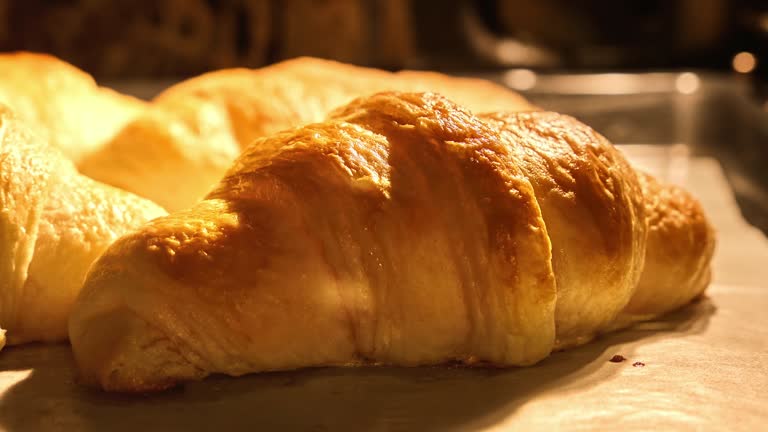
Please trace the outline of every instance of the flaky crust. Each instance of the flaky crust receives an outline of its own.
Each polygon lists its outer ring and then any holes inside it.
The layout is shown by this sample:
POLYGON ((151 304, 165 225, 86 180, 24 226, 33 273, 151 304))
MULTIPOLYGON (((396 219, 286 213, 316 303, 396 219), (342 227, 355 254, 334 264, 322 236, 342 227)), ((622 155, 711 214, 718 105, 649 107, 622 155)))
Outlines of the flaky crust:
MULTIPOLYGON (((682 302, 650 304, 632 297, 650 274, 642 272, 644 259, 655 262, 654 275, 678 264, 661 258, 648 240, 648 227, 661 227, 654 217, 679 221, 678 229, 654 231, 660 242, 674 241, 686 226, 700 224, 688 209, 672 215, 670 207, 695 208, 690 197, 658 191, 659 202, 649 204, 642 191, 653 191, 603 137, 571 118, 553 113, 475 115, 436 94, 384 93, 357 100, 333 112, 326 121, 275 134, 248 147, 205 200, 186 210, 156 220, 115 242, 91 269, 70 321, 70 338, 84 381, 110 391, 157 390, 216 372, 232 375, 309 366, 378 363, 411 366, 454 361, 502 366, 533 364, 554 350, 585 342, 597 334, 628 322, 662 313, 682 302), (636 303, 644 305, 643 315, 628 315, 636 303)), ((681 245, 681 253, 699 257, 695 264, 707 266, 710 256, 697 242, 681 245)))
POLYGON ((97 85, 90 75, 69 64, 49 55, 24 52, 0 54, 0 103, 12 108, 18 117, 31 126, 43 139, 59 149, 69 158, 77 163, 112 138, 117 131, 141 112, 146 106, 145 102, 97 85))
POLYGON ((549 112, 495 113, 481 116, 499 127, 506 142, 518 158, 536 193, 553 247, 553 264, 558 290, 556 318, 558 348, 581 344, 610 327, 632 296, 639 280, 645 257, 647 226, 643 194, 635 172, 616 148, 589 127, 568 116, 549 112))
POLYGON ((715 250, 715 235, 714 230, 707 220, 700 204, 686 191, 678 186, 662 184, 647 173, 640 173, 639 177, 643 190, 649 227, 647 251, 643 273, 635 293, 614 327, 620 327, 633 322, 650 319, 683 306, 701 295, 712 280, 710 264, 715 250))
POLYGON ((159 219, 115 243, 92 269, 69 325, 74 351, 85 380, 111 390, 148 390, 217 372, 235 375, 256 371, 365 362, 411 365, 480 360, 501 364, 530 364, 549 354, 554 342, 555 287, 550 262, 550 245, 532 189, 495 130, 462 109, 435 95, 384 94, 356 101, 326 121, 269 137, 250 147, 206 200, 187 210, 159 219))
POLYGON ((166 213, 150 202, 123 191, 98 183, 79 174, 72 163, 57 150, 46 145, 24 125, 5 107, 0 105, 0 207, 3 211, 0 217, 0 325, 8 331, 8 344, 16 344, 34 341, 66 340, 67 336, 67 321, 69 312, 90 265, 114 239, 152 218, 166 213))
POLYGON ((149 198, 170 210, 178 210, 192 205, 209 192, 240 152, 256 139, 303 124, 322 121, 331 110, 361 96, 387 90, 410 91, 431 91, 443 94, 472 110, 483 111, 497 110, 514 111, 530 110, 535 108, 513 91, 484 80, 451 77, 437 73, 408 71, 395 73, 313 58, 297 58, 260 69, 229 69, 208 73, 172 86, 157 97, 151 108, 124 129, 107 145, 80 165, 81 171, 93 178, 115 185, 149 198), (168 188, 169 181, 176 185, 168 188))

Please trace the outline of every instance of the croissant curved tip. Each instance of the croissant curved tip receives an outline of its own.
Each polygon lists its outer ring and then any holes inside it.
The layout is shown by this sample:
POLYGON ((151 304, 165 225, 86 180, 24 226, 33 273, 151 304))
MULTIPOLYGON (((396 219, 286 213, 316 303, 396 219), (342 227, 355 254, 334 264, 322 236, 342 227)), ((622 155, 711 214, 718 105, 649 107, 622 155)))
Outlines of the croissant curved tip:
POLYGON ((80 381, 85 385, 113 392, 144 392, 164 390, 176 386, 178 382, 198 379, 203 376, 199 370, 186 360, 171 340, 127 307, 119 307, 118 309, 105 311, 91 317, 76 327, 70 327, 70 335, 74 355, 80 371, 80 381))
MULTIPOLYGON (((204 374, 188 360, 185 353, 170 336, 148 322, 148 317, 153 315, 152 310, 144 309, 140 306, 146 299, 142 294, 155 287, 152 282, 148 282, 149 269, 141 270, 141 258, 127 264, 116 265, 110 260, 110 250, 92 267, 69 319, 69 335, 75 360, 81 372, 80 379, 83 384, 115 392, 142 392, 163 390, 174 386, 179 382, 201 378, 204 374)), ((129 235, 114 244, 118 249, 129 247, 133 244, 129 235)))

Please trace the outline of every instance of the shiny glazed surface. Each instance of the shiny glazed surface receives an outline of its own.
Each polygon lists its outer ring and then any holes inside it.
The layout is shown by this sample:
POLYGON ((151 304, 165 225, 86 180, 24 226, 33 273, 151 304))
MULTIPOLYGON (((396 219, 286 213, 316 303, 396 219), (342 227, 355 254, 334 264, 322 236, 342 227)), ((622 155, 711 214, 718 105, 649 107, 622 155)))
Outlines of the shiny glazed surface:
MULTIPOLYGON (((156 220, 115 242, 91 269, 69 325, 75 357, 86 381, 112 391, 156 390, 213 373, 236 374, 310 366, 379 363, 410 366, 458 361, 468 364, 529 365, 546 357, 554 349, 586 342, 599 332, 630 323, 620 315, 635 291, 645 261, 648 223, 642 185, 621 154, 606 140, 572 118, 551 113, 476 116, 440 96, 427 93, 384 93, 357 100, 333 112, 326 121, 260 139, 248 148, 205 200, 192 207, 156 220), (595 280, 589 286, 576 268, 589 268, 595 280)), ((705 242, 681 247, 683 253, 699 256, 714 240, 709 231, 705 242)), ((701 281, 693 281, 686 303, 704 289, 701 281)), ((706 224, 706 220, 684 220, 683 224, 706 224)))

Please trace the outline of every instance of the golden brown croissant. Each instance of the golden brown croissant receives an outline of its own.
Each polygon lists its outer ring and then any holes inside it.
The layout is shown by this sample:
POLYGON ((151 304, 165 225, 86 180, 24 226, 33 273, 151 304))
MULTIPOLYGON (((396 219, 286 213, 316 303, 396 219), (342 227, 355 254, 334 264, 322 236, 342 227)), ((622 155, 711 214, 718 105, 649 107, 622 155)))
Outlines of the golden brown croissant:
POLYGON ((31 126, 48 141, 76 163, 108 141, 125 124, 135 117, 147 104, 137 99, 97 86, 91 76, 71 65, 48 55, 20 52, 0 54, 0 103, 11 107, 19 118, 31 126))
POLYGON ((175 85, 157 97, 151 108, 121 131, 111 142, 80 165, 81 171, 91 177, 149 198, 170 210, 185 208, 197 202, 221 177, 243 148, 255 139, 298 125, 322 120, 331 109, 349 102, 354 98, 384 90, 415 91, 433 91, 442 94, 475 111, 517 111, 534 109, 521 96, 503 87, 484 80, 451 77, 436 73, 407 71, 396 73, 310 58, 299 58, 256 70, 232 69, 212 72, 175 85))
POLYGON ((13 344, 35 341, 66 340, 68 315, 90 265, 114 239, 152 218, 166 214, 161 208, 146 200, 91 180, 78 173, 73 164, 56 149, 45 145, 14 117, 8 109, 0 104, 0 207, 3 211, 0 215, 0 326, 8 330, 8 343, 13 344))
POLYGON ((384 93, 357 100, 333 113, 326 121, 260 139, 246 150, 206 199, 190 208, 152 222, 115 242, 92 268, 74 308, 69 327, 74 354, 85 381, 113 391, 158 390, 212 373, 237 374, 312 366, 374 363, 413 366, 455 361, 505 366, 533 364, 557 348, 583 343, 602 332, 662 313, 691 300, 706 287, 706 278, 689 279, 689 271, 708 265, 714 236, 693 199, 677 190, 671 195, 654 183, 645 194, 634 170, 610 143, 586 126, 569 117, 546 112, 477 116, 436 94, 384 93), (677 243, 682 260, 667 260, 661 242, 678 242, 689 230, 703 233, 699 241, 677 243), (642 296, 659 300, 634 302, 638 283, 656 278, 663 283, 642 285, 642 296), (656 226, 676 204, 683 208, 663 230, 656 226), (653 262, 655 275, 641 275, 645 261, 653 262), (674 295, 676 283, 689 284, 674 295))

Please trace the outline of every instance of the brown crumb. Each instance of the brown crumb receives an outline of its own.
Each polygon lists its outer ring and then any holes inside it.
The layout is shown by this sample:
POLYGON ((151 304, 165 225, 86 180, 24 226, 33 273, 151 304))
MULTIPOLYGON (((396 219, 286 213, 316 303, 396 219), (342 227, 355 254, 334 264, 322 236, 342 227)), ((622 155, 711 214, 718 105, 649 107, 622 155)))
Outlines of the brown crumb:
POLYGON ((612 357, 611 357, 609 361, 615 363, 619 363, 625 361, 626 359, 624 356, 617 354, 612 357))
POLYGON ((635 362, 631 365, 634 367, 644 367, 645 365, 645 363, 641 362, 637 361, 639 362, 635 362))

